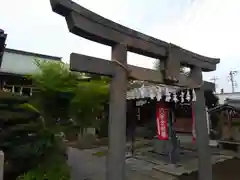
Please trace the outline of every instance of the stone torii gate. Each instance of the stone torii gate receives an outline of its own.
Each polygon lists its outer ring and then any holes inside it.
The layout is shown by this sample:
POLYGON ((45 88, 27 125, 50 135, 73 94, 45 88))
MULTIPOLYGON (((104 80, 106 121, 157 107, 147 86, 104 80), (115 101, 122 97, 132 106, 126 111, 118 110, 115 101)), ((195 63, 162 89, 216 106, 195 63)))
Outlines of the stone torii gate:
POLYGON ((216 65, 221 61, 218 59, 210 58, 199 55, 172 44, 167 43, 123 26, 98 15, 69 0, 50 0, 53 11, 65 17, 68 27, 70 32, 77 35, 102 44, 107 45, 112 47, 112 61, 108 61, 101 59, 74 53, 70 54, 70 70, 75 71, 93 73, 112 77, 110 89, 110 104, 109 127, 109 145, 107 167, 107 180, 125 180, 125 170, 126 116, 126 94, 128 83, 128 79, 135 79, 144 81, 148 81, 160 84, 165 84, 190 88, 194 88, 196 93, 197 101, 194 105, 195 115, 198 153, 199 157, 199 180, 212 180, 212 171, 210 153, 208 145, 209 140, 207 130, 207 126, 205 114, 205 104, 204 95, 202 89, 203 82, 202 77, 202 71, 212 71, 216 70, 216 65), (152 70, 129 65, 127 63, 127 51, 133 52, 139 54, 154 58, 159 59, 161 71, 152 70), (180 73, 180 66, 186 66, 191 68, 190 74, 187 76, 180 73))

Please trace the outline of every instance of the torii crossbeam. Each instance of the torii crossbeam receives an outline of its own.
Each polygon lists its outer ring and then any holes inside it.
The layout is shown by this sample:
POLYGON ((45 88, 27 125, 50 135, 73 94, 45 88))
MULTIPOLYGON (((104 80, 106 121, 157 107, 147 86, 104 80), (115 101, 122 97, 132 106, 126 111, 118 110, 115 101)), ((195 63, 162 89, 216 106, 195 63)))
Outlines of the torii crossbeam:
POLYGON ((50 0, 53 11, 65 17, 69 30, 73 33, 77 35, 102 44, 108 45, 112 47, 112 61, 86 56, 79 54, 72 53, 70 57, 70 69, 74 71, 94 73, 112 77, 110 89, 110 104, 109 127, 109 144, 107 170, 107 180, 125 180, 125 164, 126 122, 126 94, 128 82, 130 78, 162 84, 166 84, 190 88, 194 88, 197 96, 197 101, 194 106, 195 110, 195 115, 198 153, 199 157, 199 180, 211 180, 212 176, 210 152, 208 145, 208 137, 205 113, 205 104, 204 95, 202 89, 203 82, 202 77, 202 71, 212 71, 216 70, 216 65, 221 61, 218 59, 205 57, 191 52, 173 44, 170 44, 139 32, 130 29, 100 16, 69 0, 50 0), (161 63, 161 71, 152 70, 129 65, 127 63, 127 51, 159 59, 161 63), (180 73, 180 68, 182 65, 191 68, 191 73, 187 76, 180 73))

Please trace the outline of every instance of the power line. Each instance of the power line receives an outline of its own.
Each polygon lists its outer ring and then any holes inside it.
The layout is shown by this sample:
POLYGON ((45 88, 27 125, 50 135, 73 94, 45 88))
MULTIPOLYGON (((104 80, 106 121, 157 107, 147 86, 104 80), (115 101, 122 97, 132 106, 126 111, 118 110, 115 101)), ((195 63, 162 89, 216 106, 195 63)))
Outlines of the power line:
POLYGON ((237 82, 235 80, 235 76, 237 75, 238 71, 230 71, 229 74, 229 80, 231 84, 232 90, 232 92, 235 92, 235 88, 237 87, 237 82))

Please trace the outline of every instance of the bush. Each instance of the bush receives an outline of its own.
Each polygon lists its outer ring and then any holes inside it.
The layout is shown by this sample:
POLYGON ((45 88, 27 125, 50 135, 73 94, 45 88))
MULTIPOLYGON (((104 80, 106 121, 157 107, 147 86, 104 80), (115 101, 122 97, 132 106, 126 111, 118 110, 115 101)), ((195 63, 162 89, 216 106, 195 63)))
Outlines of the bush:
POLYGON ((57 137, 51 129, 46 127, 43 119, 36 110, 27 104, 28 98, 16 96, 10 93, 6 93, 6 96, 0 98, 0 122, 0 149, 4 151, 5 156, 4 173, 4 179, 10 180, 14 180, 20 175, 32 169, 37 168, 39 164, 43 164, 47 162, 51 163, 50 158, 54 152, 60 159, 64 158, 65 148, 61 140, 57 137))
POLYGON ((65 160, 62 156, 58 156, 54 155, 46 162, 40 165, 36 168, 32 170, 29 171, 21 176, 16 179, 18 180, 70 180, 70 169, 66 162, 66 158, 65 160))

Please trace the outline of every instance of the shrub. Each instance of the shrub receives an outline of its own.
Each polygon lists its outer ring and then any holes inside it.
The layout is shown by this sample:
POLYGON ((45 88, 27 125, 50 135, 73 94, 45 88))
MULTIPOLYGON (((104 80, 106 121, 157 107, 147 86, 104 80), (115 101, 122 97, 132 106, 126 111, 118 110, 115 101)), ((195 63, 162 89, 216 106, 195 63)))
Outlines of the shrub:
POLYGON ((49 163, 49 157, 52 157, 52 153, 56 154, 60 158, 64 158, 65 147, 64 147, 62 142, 59 138, 55 136, 54 132, 50 129, 46 127, 43 119, 38 112, 33 108, 27 104, 29 98, 25 97, 17 96, 13 94, 5 92, 1 92, 6 94, 0 98, 0 149, 4 151, 5 156, 4 173, 5 177, 4 178, 9 180, 13 179, 15 180, 17 176, 26 172, 39 166, 39 164, 43 164, 48 161, 49 163))
POLYGON ((70 171, 69 167, 66 162, 66 161, 63 157, 58 155, 54 155, 44 163, 40 165, 36 168, 32 170, 29 171, 21 176, 19 176, 17 180, 70 180, 70 171))

